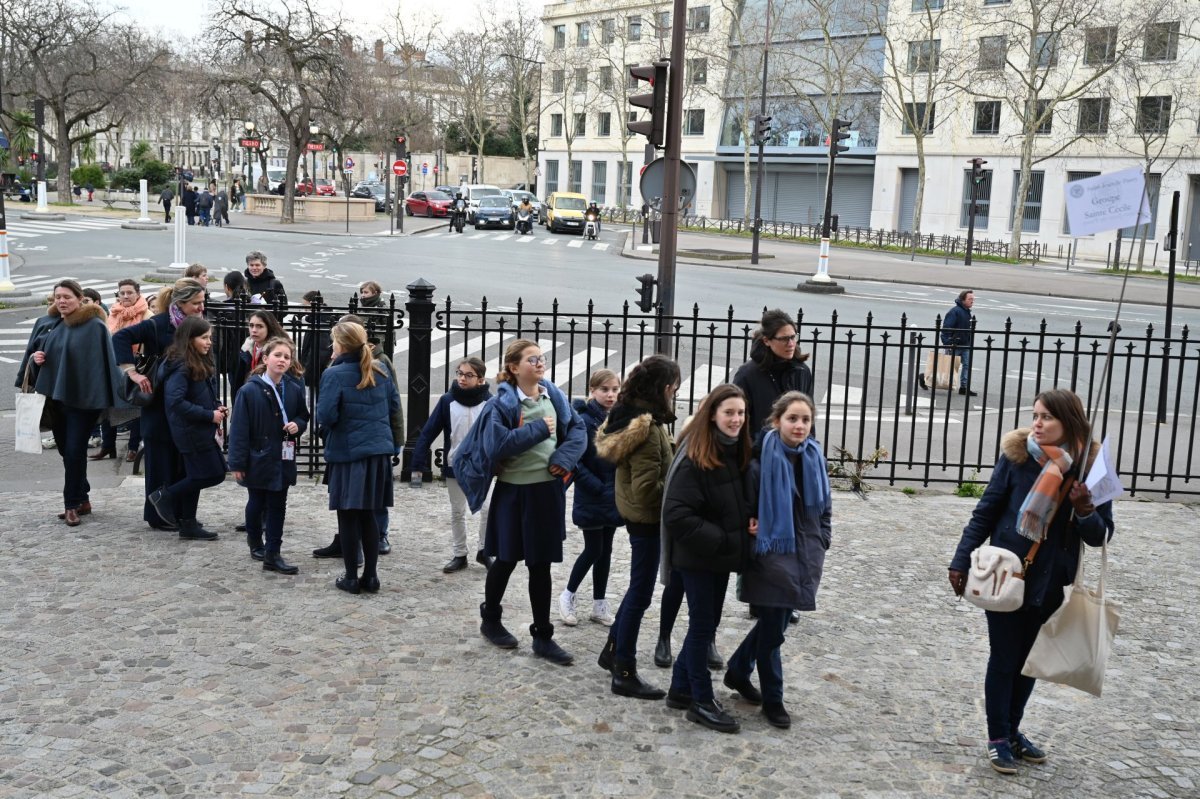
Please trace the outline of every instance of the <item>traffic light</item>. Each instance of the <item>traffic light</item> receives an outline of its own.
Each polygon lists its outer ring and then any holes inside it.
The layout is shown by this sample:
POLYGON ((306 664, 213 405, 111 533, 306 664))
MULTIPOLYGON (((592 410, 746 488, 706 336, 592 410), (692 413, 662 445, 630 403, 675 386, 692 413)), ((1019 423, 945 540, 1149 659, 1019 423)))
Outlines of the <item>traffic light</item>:
POLYGON ((654 287, 657 282, 656 278, 652 275, 648 273, 637 277, 640 285, 638 289, 638 294, 639 298, 636 303, 641 311, 645 313, 650 313, 654 307, 653 295, 654 287))
POLYGON ((983 180, 983 165, 987 163, 986 160, 977 157, 970 160, 972 167, 972 181, 974 185, 980 185, 983 180))
POLYGON ((772 129, 771 125, 772 117, 759 114, 754 117, 755 124, 754 135, 755 144, 764 144, 769 140, 772 129))
POLYGON ((398 160, 402 160, 406 158, 407 152, 407 140, 405 135, 397 135, 395 139, 397 155, 398 160))
POLYGON ((831 160, 836 158, 839 154, 849 151, 849 146, 839 143, 850 137, 849 129, 852 122, 834 118, 832 125, 832 131, 830 136, 829 149, 829 155, 831 160))
POLYGON ((30 159, 32 163, 37 164, 39 160, 39 154, 36 152, 30 154, 30 159))
POLYGON ((666 116, 666 101, 668 78, 669 61, 660 61, 648 66, 630 66, 629 73, 632 79, 651 82, 652 92, 647 94, 631 95, 628 100, 631 106, 648 109, 650 113, 650 120, 628 123, 628 131, 645 136, 654 147, 663 147, 666 116))

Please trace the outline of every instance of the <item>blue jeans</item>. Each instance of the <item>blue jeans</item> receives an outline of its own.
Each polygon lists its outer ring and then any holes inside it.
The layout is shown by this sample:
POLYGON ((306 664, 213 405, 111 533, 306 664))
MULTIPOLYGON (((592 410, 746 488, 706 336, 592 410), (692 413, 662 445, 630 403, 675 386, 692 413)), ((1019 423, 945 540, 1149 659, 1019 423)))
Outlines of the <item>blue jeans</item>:
POLYGON ((752 608, 758 613, 757 621, 728 661, 728 669, 739 677, 749 679, 757 665, 764 702, 769 703, 783 703, 783 674, 780 651, 790 619, 791 610, 787 608, 756 606, 752 608))
POLYGON ((627 527, 630 531, 631 560, 629 584, 616 616, 611 632, 616 643, 615 660, 625 664, 636 664, 637 641, 643 616, 652 601, 659 564, 661 543, 657 533, 658 525, 628 522, 627 527), (655 535, 643 534, 653 529, 655 535))
POLYGON ((965 389, 969 387, 970 381, 971 355, 972 351, 970 347, 965 348, 958 347, 954 348, 947 348, 944 353, 961 358, 960 387, 965 389))
POLYGON ((707 665, 708 648, 715 638, 717 626, 717 600, 727 589, 730 573, 687 570, 678 570, 688 605, 689 624, 682 648, 674 664, 671 685, 672 691, 691 695, 695 703, 707 703, 713 700, 712 680, 707 665))
POLYGON ((1040 629, 1062 602, 1062 592, 1058 590, 1056 599, 1050 599, 1054 591, 1047 591, 1048 606, 1042 607, 1026 607, 1014 612, 986 612, 990 650, 985 679, 985 705, 989 740, 1008 740, 1019 731, 1024 710, 1036 682, 1034 678, 1022 675, 1021 671, 1040 629))
POLYGON ((63 494, 64 508, 75 509, 89 500, 90 485, 87 479, 88 441, 99 415, 99 411, 69 407, 55 400, 47 399, 47 403, 53 403, 57 405, 52 435, 63 463, 65 472, 63 494))
POLYGON ((279 553, 281 547, 288 489, 287 485, 280 491, 271 491, 264 489, 248 488, 248 497, 245 516, 247 535, 260 541, 264 539, 267 552, 279 553))

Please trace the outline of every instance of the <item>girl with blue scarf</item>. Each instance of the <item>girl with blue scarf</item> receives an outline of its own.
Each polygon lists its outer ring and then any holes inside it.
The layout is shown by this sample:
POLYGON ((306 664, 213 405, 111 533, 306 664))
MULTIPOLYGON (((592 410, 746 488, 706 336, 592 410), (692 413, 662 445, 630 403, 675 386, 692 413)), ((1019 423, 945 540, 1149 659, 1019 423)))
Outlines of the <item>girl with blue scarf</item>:
POLYGON ((729 660, 725 682, 746 698, 760 698, 763 713, 769 723, 784 730, 790 726, 790 717, 783 703, 783 676, 780 649, 785 637, 791 610, 813 611, 826 553, 831 544, 831 495, 826 462, 819 443, 810 436, 816 409, 810 397, 795 390, 782 395, 772 407, 769 419, 770 429, 761 442, 761 449, 751 467, 751 483, 758 491, 757 531, 753 554, 743 573, 740 598, 757 612, 757 622, 729 660), (761 686, 761 695, 749 680, 757 665, 761 686))

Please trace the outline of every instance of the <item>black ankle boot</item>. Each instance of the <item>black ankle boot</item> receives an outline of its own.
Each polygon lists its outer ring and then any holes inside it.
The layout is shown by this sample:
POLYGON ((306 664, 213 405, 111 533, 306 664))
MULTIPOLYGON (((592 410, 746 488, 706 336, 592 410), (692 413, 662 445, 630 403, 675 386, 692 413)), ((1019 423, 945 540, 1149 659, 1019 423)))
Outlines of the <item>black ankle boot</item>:
POLYGON ((275 572, 288 575, 294 575, 299 573, 298 567, 288 563, 284 560, 278 550, 265 552, 263 560, 263 570, 275 572))
POLYGON ((598 665, 604 670, 611 673, 613 669, 615 656, 615 637, 610 633, 597 661, 598 665))
POLYGON ((569 666, 573 664, 574 658, 553 640, 553 625, 549 625, 545 628, 540 628, 535 625, 530 625, 530 632, 533 639, 532 650, 535 656, 540 657, 558 665, 569 666))
POLYGON ((314 549, 312 553, 314 558, 342 558, 342 551, 340 539, 340 534, 335 534, 333 540, 330 544, 322 548, 314 549))
POLYGON ((515 649, 518 644, 517 639, 500 623, 503 609, 501 605, 494 609, 490 609, 486 602, 480 604, 481 622, 480 630, 482 635, 494 645, 503 649, 515 649))
POLYGON ((617 695, 646 700, 660 700, 667 694, 662 690, 643 681, 638 674, 635 664, 617 663, 612 670, 611 692, 617 695))
POLYGON ((674 660, 671 649, 670 634, 663 636, 661 634, 656 645, 653 658, 655 665, 661 668, 668 668, 672 666, 674 660))
POLYGON ((263 541, 261 533, 257 534, 247 533, 246 539, 252 559, 259 561, 263 561, 267 553, 263 541))

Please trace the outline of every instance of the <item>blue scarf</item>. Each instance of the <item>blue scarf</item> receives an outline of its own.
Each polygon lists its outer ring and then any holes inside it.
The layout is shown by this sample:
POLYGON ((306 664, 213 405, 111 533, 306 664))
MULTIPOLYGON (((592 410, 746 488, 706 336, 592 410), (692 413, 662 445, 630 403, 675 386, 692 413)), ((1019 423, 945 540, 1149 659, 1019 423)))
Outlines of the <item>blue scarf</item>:
POLYGON ((796 533, 793 507, 797 498, 802 498, 804 518, 812 518, 822 515, 831 506, 831 494, 826 462, 818 442, 810 437, 794 448, 786 446, 777 430, 769 430, 764 439, 760 464, 759 505, 759 529, 756 542, 756 553, 761 554, 774 553, 791 554, 796 552, 796 533), (804 490, 802 496, 796 485, 795 470, 788 453, 799 456, 804 490))

